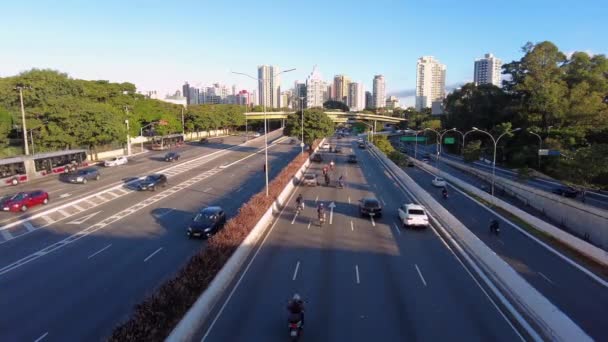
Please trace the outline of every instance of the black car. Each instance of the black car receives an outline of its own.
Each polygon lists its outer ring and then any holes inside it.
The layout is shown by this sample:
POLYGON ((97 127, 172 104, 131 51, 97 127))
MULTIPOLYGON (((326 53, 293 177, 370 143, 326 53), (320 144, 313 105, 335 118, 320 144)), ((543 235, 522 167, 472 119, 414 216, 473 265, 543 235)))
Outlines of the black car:
POLYGON ((352 155, 348 155, 347 159, 348 163, 357 163, 357 158, 355 154, 350 154, 352 155))
POLYGON ((362 217, 368 215, 370 216, 381 217, 382 213, 382 208, 378 200, 374 198, 370 197, 366 197, 361 199, 359 203, 359 211, 362 217))
POLYGON ((311 159, 314 162, 323 162, 323 159, 321 155, 317 153, 318 154, 314 154, 311 159))
POLYGON ((164 160, 169 162, 178 161, 180 157, 180 154, 176 152, 169 152, 164 156, 164 160))
POLYGON ((82 169, 72 173, 67 174, 67 180, 71 183, 79 183, 86 184, 90 180, 99 180, 101 176, 99 170, 94 168, 90 168, 88 169, 82 169))
POLYGON ((189 238, 197 236, 204 237, 209 237, 214 234, 223 227, 226 221, 226 215, 222 208, 218 206, 210 206, 199 211, 190 224, 187 230, 187 234, 189 238))
POLYGON ((342 148, 340 147, 336 147, 334 150, 334 152, 340 154, 338 153, 342 153, 342 148))
POLYGON ((552 192, 558 195, 567 197, 572 198, 576 198, 579 193, 579 191, 574 188, 570 186, 564 186, 553 189, 552 192))
POLYGON ((358 146, 360 149, 365 149, 366 147, 365 143, 364 142, 360 142, 358 146))
POLYGON ((166 176, 163 174, 154 174, 147 176, 145 179, 140 182, 138 186, 138 190, 143 191, 149 190, 150 191, 155 191, 157 187, 162 186, 166 186, 167 180, 166 176))
POLYGON ((411 160, 413 159, 408 158, 407 162, 407 166, 410 167, 414 167, 415 165, 413 161, 411 160))

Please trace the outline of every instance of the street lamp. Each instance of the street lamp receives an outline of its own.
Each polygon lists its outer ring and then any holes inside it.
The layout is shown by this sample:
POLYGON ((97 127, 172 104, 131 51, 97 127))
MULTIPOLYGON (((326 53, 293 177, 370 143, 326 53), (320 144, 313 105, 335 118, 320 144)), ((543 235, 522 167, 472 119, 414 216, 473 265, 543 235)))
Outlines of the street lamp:
POLYGON ((29 155, 29 149, 27 135, 27 131, 25 118, 25 114, 23 96, 23 89, 30 89, 32 88, 28 86, 18 85, 14 89, 19 91, 20 100, 20 104, 22 117, 22 126, 24 145, 25 155, 29 155))
POLYGON ((427 130, 435 132, 436 135, 438 140, 437 143, 438 145, 436 150, 437 152, 437 164, 439 168, 439 161, 440 155, 442 148, 442 144, 443 136, 447 133, 455 130, 455 128, 447 130, 445 130, 441 132, 439 132, 433 129, 429 128, 425 128, 424 130, 426 131, 427 130))
POLYGON ((417 138, 418 134, 424 132, 424 130, 418 130, 420 131, 416 131, 415 136, 415 159, 417 159, 417 150, 418 140, 417 138))
POLYGON ((537 152, 538 158, 538 168, 540 172, 540 166, 541 162, 540 151, 542 148, 542 139, 540 135, 536 133, 531 131, 526 131, 529 133, 535 136, 539 139, 539 151, 537 152))
MULTIPOLYGON (((267 127, 266 102, 263 98, 264 122, 265 135, 264 133, 265 140, 265 172, 266 192, 266 196, 269 196, 269 188, 268 183, 269 185, 268 161, 268 150, 267 127)), ((231 73, 235 74, 245 76, 258 81, 258 85, 261 86, 263 81, 266 80, 261 78, 256 78, 248 74, 239 72, 233 72, 231 73)), ((293 68, 278 73, 272 77, 273 80, 281 74, 289 72, 296 70, 297 69, 293 68)))
POLYGON ((473 127, 473 131, 484 133, 489 136, 492 140, 494 144, 493 162, 492 165, 492 177, 491 194, 494 199, 494 195, 495 173, 495 169, 496 157, 497 145, 499 141, 504 135, 515 132, 521 130, 521 128, 517 128, 512 130, 508 130, 503 133, 496 139, 493 136, 493 135, 486 131, 478 129, 479 128, 473 127))
POLYGON ((303 124, 304 120, 303 105, 303 101, 305 97, 299 97, 301 106, 301 146, 301 152, 303 155, 304 151, 304 137, 303 124))

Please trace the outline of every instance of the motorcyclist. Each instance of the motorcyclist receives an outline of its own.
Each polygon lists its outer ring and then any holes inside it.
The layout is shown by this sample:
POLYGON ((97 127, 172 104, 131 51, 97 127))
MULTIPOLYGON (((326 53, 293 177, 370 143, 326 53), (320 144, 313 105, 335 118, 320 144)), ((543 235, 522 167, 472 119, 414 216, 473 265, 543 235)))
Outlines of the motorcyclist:
POLYGON ((292 298, 288 303, 287 308, 290 314, 294 315, 298 315, 301 323, 300 328, 303 328, 304 324, 304 302, 301 298, 299 294, 295 293, 292 298))
POLYGON ((299 209, 303 208, 303 198, 302 194, 299 194, 297 198, 296 197, 297 208, 299 209))
POLYGON ((320 219, 324 216, 325 212, 325 209, 323 203, 320 203, 317 208, 317 211, 319 219, 320 219))
POLYGON ((494 232, 498 232, 499 230, 499 221, 496 219, 492 219, 490 222, 490 230, 494 232))
POLYGON ((330 170, 333 170, 335 165, 334 161, 332 160, 330 163, 330 170))
POLYGON ((340 187, 343 187, 344 183, 344 179, 343 175, 340 175, 339 180, 338 178, 338 183, 340 187))
POLYGON ((447 198, 448 196, 448 192, 446 187, 445 186, 442 190, 442 194, 444 198, 447 198))
POLYGON ((323 175, 326 176, 327 176, 328 171, 328 167, 326 166, 324 166, 323 169, 323 175))
POLYGON ((325 181, 326 185, 329 185, 330 181, 330 177, 329 174, 325 174, 325 181))

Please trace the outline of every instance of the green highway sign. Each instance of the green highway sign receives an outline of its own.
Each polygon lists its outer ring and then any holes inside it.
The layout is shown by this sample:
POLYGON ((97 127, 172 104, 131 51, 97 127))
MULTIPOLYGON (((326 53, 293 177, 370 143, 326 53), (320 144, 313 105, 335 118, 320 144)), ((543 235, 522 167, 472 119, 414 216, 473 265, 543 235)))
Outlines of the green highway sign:
POLYGON ((445 137, 444 140, 444 144, 454 144, 455 142, 455 138, 453 137, 445 137))
POLYGON ((426 141, 426 137, 424 136, 417 136, 419 137, 413 136, 403 136, 399 138, 401 139, 399 140, 406 142, 413 142, 417 141, 420 142, 424 142, 426 141))

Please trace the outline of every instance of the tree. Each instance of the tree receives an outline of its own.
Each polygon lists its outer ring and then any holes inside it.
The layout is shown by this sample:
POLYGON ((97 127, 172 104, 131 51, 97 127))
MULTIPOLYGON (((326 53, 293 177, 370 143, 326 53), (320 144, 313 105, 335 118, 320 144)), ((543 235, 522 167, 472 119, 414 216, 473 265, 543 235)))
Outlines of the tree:
POLYGON ((331 100, 324 102, 323 107, 323 108, 328 109, 336 109, 340 110, 344 112, 348 112, 350 110, 348 106, 344 103, 340 101, 331 100))
POLYGON ((463 151, 463 155, 465 162, 473 162, 479 160, 479 159, 481 155, 481 141, 479 140, 475 140, 466 144, 466 145, 463 151))
POLYGON ((393 152, 395 151, 393 147, 387 137, 383 135, 378 135, 374 136, 374 143, 378 149, 388 156, 393 152))
MULTIPOLYGON (((314 140, 324 138, 332 135, 334 131, 335 125, 331 119, 320 108, 304 109, 304 143, 305 143, 311 146, 314 140)), ((284 132, 285 136, 300 136, 302 124, 301 118, 302 114, 301 112, 296 112, 296 113, 289 115, 286 121, 284 132)))

